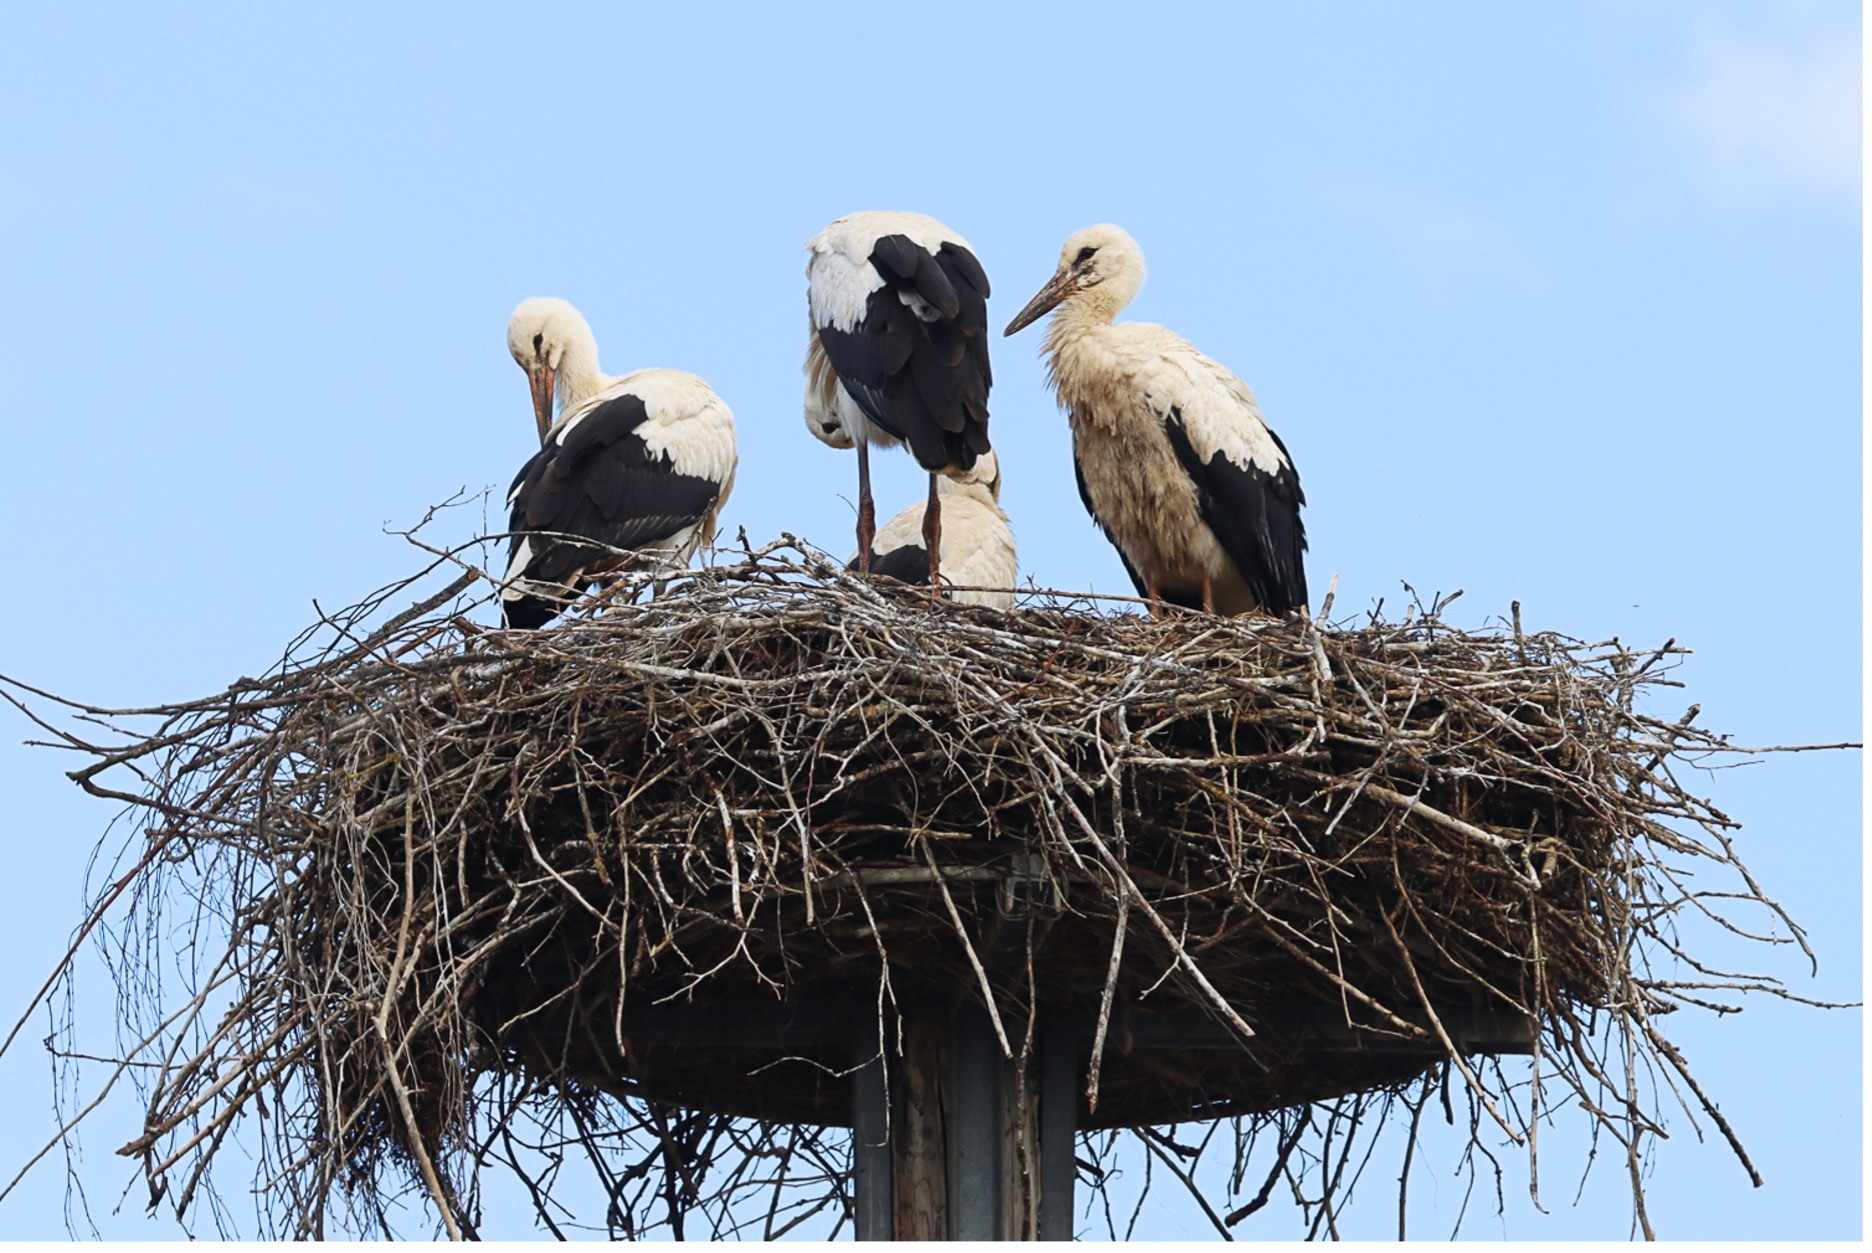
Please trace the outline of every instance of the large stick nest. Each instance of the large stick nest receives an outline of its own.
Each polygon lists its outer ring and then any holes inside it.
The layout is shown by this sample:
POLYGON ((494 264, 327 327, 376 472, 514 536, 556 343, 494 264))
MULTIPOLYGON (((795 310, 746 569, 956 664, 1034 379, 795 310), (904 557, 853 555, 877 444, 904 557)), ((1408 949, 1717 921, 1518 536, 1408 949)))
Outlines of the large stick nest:
MULTIPOLYGON (((423 1189, 452 1231, 473 1226, 480 1168, 503 1159, 527 1182, 546 1224, 571 1218, 547 1193, 572 1142, 596 1162, 612 1232, 640 1232, 651 1202, 713 1210, 719 1232, 737 1188, 800 1186, 822 1206, 847 1203, 840 1144, 816 1128, 850 1120, 845 1070, 868 1050, 894 1056, 898 1015, 937 1012, 960 995, 987 1003, 1011 1054, 1031 1053, 1035 1030, 1071 1023, 1090 1053, 1080 1125, 1114 1127, 1233 1116, 1250 1129, 1277 1125, 1284 1164, 1311 1102, 1388 1100, 1455 1074, 1478 1120, 1518 1140, 1561 1089, 1637 1158, 1659 1115, 1632 1075, 1649 1072, 1726 1129, 1654 1022, 1677 1005, 1773 981, 1701 975, 1678 947, 1678 917, 1724 905, 1772 910, 1729 847, 1730 821, 1677 782, 1679 762, 1727 746, 1691 725, 1643 713, 1638 694, 1667 680, 1673 647, 1642 652, 1509 628, 1465 634, 1418 605, 1402 621, 1323 630, 1306 621, 1110 613, 1087 599, 1037 595, 1009 614, 866 584, 807 550, 776 544, 629 602, 630 587, 540 633, 489 632, 464 618, 463 581, 366 634, 382 597, 328 621, 273 674, 173 708, 120 744, 61 733, 100 758, 79 779, 152 816, 100 918, 123 894, 153 918, 176 882, 224 942, 196 938, 186 998, 136 978, 165 942, 156 926, 116 932, 127 1001, 145 1027, 147 1126, 131 1145, 158 1196, 185 1212, 234 1123, 260 1117, 266 1221, 281 1234, 320 1234, 335 1203, 353 1230, 384 1221, 388 1180, 423 1189), (1536 1050, 1536 1085, 1518 1099, 1473 1053, 1536 1050), (731 1154, 796 1157, 791 1178, 747 1168, 713 1192, 697 1180, 731 1154), (531 1168, 511 1139, 523 1112, 559 1137, 531 1168), (119 790, 102 771, 127 764, 144 782, 119 790)), ((1344 1183, 1321 1158, 1322 1195, 1344 1183)))

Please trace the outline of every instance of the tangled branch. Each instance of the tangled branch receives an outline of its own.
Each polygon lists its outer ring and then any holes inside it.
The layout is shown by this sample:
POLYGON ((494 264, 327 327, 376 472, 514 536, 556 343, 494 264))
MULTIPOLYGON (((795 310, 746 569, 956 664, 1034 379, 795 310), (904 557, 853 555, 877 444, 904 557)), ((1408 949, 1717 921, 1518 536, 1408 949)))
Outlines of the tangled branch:
POLYGON ((1736 856, 1733 821, 1679 781, 1685 764, 1743 751, 1693 724, 1643 711, 1679 653, 1504 630, 1459 632, 1432 606, 1351 626, 1183 615, 1160 623, 1088 597, 1036 592, 1009 614, 891 592, 788 540, 683 575, 656 596, 634 575, 552 630, 508 634, 473 623, 479 572, 442 553, 429 570, 315 626, 273 671, 197 701, 141 710, 92 709, 9 682, 8 698, 88 763, 72 775, 87 791, 134 807, 138 833, 81 931, 107 954, 132 1038, 116 1066, 146 1098, 144 1125, 128 1145, 159 1204, 187 1222, 234 1163, 233 1130, 258 1127, 255 1176, 266 1235, 387 1231, 392 1208, 415 1192, 450 1235, 476 1232, 487 1171, 516 1177, 546 1230, 765 1236, 849 1214, 847 1072, 869 1052, 893 1055, 900 1016, 948 995, 984 1002, 1010 1057, 1031 1053, 1037 1023, 1082 1022, 1090 1047, 1081 1172, 1096 1194, 1121 1136, 1132 1134, 1226 1234, 1286 1183, 1316 1233, 1330 1232, 1380 1128, 1436 1099, 1534 1153, 1539 1121, 1566 1105, 1623 1148, 1642 1219, 1640 1160, 1671 1102, 1713 1121, 1746 1166, 1747 1154, 1657 1024, 1682 1005, 1730 1010, 1741 993, 1788 994, 1774 978, 1705 969, 1680 930, 1693 917, 1769 945, 1807 942, 1736 856), (1212 1143, 1233 1156, 1227 1205, 1200 1196, 1194 1165, 1212 1143), (1533 1052, 1533 1080, 1510 1082, 1492 1053, 1533 1052), (458 577, 372 628, 384 609, 458 572, 458 577), (188 983, 173 989, 150 974, 180 957, 188 983), (599 1213, 572 1209, 572 1192, 602 1197, 599 1213), (1167 1124, 1208 1122, 1193 1145, 1167 1124))

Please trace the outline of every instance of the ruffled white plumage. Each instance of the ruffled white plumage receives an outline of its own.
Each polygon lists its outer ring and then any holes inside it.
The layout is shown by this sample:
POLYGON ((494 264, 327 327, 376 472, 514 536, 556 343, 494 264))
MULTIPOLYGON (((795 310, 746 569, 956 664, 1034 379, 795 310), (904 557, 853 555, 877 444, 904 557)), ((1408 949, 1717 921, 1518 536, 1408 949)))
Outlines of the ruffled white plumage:
MULTIPOLYGON (((1016 543, 1007 516, 998 503, 999 474, 992 452, 977 463, 976 471, 987 471, 958 478, 945 477, 938 480, 942 528, 939 558, 944 582, 958 589, 949 594, 958 602, 1008 610, 1014 607, 1019 575, 1016 543)), ((872 548, 880 558, 903 548, 921 548, 924 542, 923 528, 927 501, 918 501, 895 515, 879 529, 872 548)))

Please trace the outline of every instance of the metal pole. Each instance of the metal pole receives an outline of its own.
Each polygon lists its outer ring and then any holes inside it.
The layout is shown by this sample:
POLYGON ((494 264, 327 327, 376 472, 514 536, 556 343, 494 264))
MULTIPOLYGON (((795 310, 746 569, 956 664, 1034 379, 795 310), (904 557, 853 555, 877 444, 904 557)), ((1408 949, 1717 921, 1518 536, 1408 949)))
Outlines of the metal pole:
POLYGON ((966 999, 958 1008, 954 1023, 954 1125, 951 1139, 950 1238, 960 1240, 997 1240, 1006 1239, 1002 1149, 1004 1137, 1007 1063, 986 1011, 966 999))
POLYGON ((1037 1238, 1043 1241, 1071 1241, 1074 1237, 1074 1206, 1076 1119, 1079 1078, 1079 1033, 1059 1024, 1040 1034, 1040 1164, 1041 1186, 1037 1238))
POLYGON ((863 1023, 853 1036, 853 1058, 860 1063, 852 1075, 854 1224, 858 1240, 1004 1240, 1021 1238, 1032 1211, 1011 1199, 1033 1185, 1009 1180, 1010 1137, 1021 1123, 1037 1138, 1039 1199, 1036 1236, 1044 1241, 1074 1238, 1075 1141, 1083 1034, 1074 1022, 1057 1023, 1039 1033, 1038 1046, 1037 1113, 1016 1111, 1014 1074, 984 1008, 965 999, 951 1014, 939 1012, 905 1019, 905 1055, 891 1059, 892 1083, 887 1084, 874 1021, 863 1023))
POLYGON ((852 1147, 855 1237, 862 1242, 893 1239, 892 1153, 889 1138, 887 1077, 875 1015, 860 1015, 855 1043, 855 1060, 864 1061, 852 1076, 854 1123, 852 1147))

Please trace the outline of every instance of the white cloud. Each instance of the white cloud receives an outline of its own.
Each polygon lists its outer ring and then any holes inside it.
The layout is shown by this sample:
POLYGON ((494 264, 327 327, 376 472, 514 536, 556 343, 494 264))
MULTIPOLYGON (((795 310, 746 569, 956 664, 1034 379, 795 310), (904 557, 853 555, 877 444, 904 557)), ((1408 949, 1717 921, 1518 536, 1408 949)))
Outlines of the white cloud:
POLYGON ((1344 209, 1375 224, 1410 267, 1429 280, 1444 280, 1478 272, 1525 278, 1525 261, 1507 232, 1495 223, 1472 212, 1377 185, 1360 183, 1339 187, 1337 196, 1344 209))
POLYGON ((1707 30, 1695 37, 1687 79, 1666 91, 1663 102, 1668 119, 1694 142, 1713 190, 1728 200, 1745 201, 1769 200, 1792 193, 1858 199, 1861 175, 1861 63, 1858 31, 1854 29, 1804 37, 1797 46, 1743 37, 1732 32, 1707 30))

